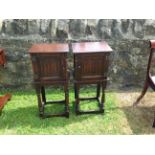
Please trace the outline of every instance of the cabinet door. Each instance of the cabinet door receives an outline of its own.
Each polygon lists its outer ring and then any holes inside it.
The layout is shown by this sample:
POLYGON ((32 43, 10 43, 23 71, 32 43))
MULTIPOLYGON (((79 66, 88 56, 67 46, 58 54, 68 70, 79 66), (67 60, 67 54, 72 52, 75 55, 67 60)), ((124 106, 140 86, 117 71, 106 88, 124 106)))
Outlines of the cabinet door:
POLYGON ((34 74, 34 78, 40 80, 65 80, 66 78, 66 54, 62 54, 62 53, 60 54, 38 54, 32 55, 32 61, 34 74))
POLYGON ((108 57, 109 59, 109 53, 87 53, 83 54, 76 54, 75 57, 75 63, 74 61, 75 69, 75 78, 79 80, 92 79, 101 79, 107 77, 107 74, 109 62, 108 57))

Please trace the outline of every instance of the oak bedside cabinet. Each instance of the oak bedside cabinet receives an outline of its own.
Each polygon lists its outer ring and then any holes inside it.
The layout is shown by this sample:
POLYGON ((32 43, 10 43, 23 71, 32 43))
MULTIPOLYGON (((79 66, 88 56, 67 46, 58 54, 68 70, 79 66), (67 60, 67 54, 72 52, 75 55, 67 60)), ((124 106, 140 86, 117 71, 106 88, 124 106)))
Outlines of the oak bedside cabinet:
POLYGON ((68 44, 61 44, 57 43, 47 44, 43 43, 45 44, 35 44, 31 47, 29 51, 31 58, 34 76, 34 84, 37 95, 38 101, 38 105, 40 117, 44 118, 48 117, 57 116, 64 116, 68 118, 69 118, 69 92, 68 88, 69 74, 67 71, 67 54, 69 50, 68 44), (55 101, 46 101, 45 85, 46 86, 51 86, 53 85, 59 85, 63 86, 65 95, 65 100, 55 101), (53 104, 54 103, 65 105, 64 106, 65 109, 63 113, 55 114, 47 113, 45 112, 45 108, 47 104, 53 104))
POLYGON ((111 47, 105 42, 83 42, 79 43, 72 43, 72 49, 74 56, 74 77, 75 97, 75 110, 77 115, 80 114, 90 114, 103 113, 104 111, 105 92, 104 91, 106 87, 107 81, 107 75, 109 63, 109 56, 112 51, 111 47), (97 86, 97 92, 95 97, 85 98, 81 98, 79 97, 80 87, 81 85, 85 85, 88 84, 96 84, 97 86), (82 101, 83 100, 97 100, 99 104, 99 110, 84 111, 80 110, 80 101, 82 101), (100 91, 102 87, 102 91, 101 100, 100 97, 100 91))

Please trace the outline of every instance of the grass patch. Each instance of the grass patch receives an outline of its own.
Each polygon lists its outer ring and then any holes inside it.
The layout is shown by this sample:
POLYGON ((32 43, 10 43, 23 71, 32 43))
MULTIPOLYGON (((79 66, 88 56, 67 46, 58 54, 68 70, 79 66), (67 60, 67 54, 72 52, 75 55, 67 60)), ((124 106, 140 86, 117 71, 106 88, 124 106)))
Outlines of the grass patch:
MULTIPOLYGON (((119 121, 120 122, 122 114, 120 110, 112 107, 116 107, 116 97, 115 93, 106 93, 105 114, 85 115, 76 116, 74 110, 74 92, 72 88, 69 94, 70 102, 69 107, 70 105, 70 117, 69 119, 61 117, 57 117, 42 119, 38 118, 38 113, 37 100, 36 95, 34 90, 28 91, 19 90, 10 92, 14 95, 12 98, 4 108, 1 116, 0 117, 0 134, 27 134, 25 135, 34 134, 57 134, 61 135, 68 134, 77 134, 75 135, 84 134, 123 134, 123 130, 121 130, 119 121)), ((59 88, 55 89, 47 89, 46 94, 47 92, 47 98, 51 100, 53 99, 56 100, 64 98, 63 91, 59 88)), ((91 109, 96 109, 97 105, 96 101, 89 102, 81 102, 81 108, 86 110, 91 109)), ((65 107, 57 105, 53 105, 48 107, 47 111, 54 112, 61 112, 65 107)), ((82 95, 94 96, 96 89, 90 88, 86 89, 82 89, 83 92, 82 95)), ((3 91, 1 95, 5 93, 3 91)))

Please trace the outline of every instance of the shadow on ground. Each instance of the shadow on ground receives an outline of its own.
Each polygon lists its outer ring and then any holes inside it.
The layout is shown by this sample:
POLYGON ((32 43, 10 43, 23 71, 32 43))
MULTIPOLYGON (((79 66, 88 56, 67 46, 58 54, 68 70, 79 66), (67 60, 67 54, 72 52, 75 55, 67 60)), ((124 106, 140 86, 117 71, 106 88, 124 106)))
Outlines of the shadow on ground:
POLYGON ((154 119, 154 113, 153 109, 155 109, 155 107, 134 107, 134 108, 131 106, 127 106, 129 107, 121 107, 120 110, 122 110, 124 113, 128 122, 129 127, 130 125, 130 129, 131 129, 133 134, 155 134, 155 128, 152 127, 154 119))
MULTIPOLYGON (((73 123, 80 122, 81 122, 84 120, 90 119, 91 118, 96 116, 94 115, 84 115, 76 116, 75 112, 74 111, 74 106, 70 106, 70 117, 69 119, 64 117, 54 117, 43 119, 39 117, 38 113, 38 109, 36 105, 33 106, 23 107, 16 108, 18 109, 4 110, 1 116, 0 123, 0 129, 3 129, 7 127, 9 129, 13 128, 22 127, 31 126, 31 128, 36 128, 38 129, 39 127, 44 128, 51 127, 55 128, 56 127, 64 127, 73 123)), ((54 111, 62 112, 62 106, 61 108, 57 107, 54 108, 54 111)), ((52 105, 51 108, 52 110, 52 105)), ((72 102, 71 104, 73 104, 72 102)))

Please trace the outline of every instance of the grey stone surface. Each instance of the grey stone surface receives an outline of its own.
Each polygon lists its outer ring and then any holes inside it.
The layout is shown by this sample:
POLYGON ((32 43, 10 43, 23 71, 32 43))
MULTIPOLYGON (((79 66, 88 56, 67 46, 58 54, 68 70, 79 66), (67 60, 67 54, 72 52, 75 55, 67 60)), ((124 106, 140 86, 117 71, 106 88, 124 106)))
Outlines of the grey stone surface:
POLYGON ((68 38, 69 28, 69 20, 57 20, 56 36, 58 38, 61 40, 67 39, 68 38))
POLYGON ((28 34, 38 34, 40 31, 40 20, 36 20, 32 19, 34 20, 28 20, 28 34))
POLYGON ((144 26, 145 20, 134 20, 134 33, 137 38, 141 38, 141 40, 144 36, 144 26))
POLYGON ((14 31, 14 33, 19 35, 23 35, 27 34, 28 28, 28 26, 27 21, 29 20, 23 19, 14 19, 12 24, 14 31))
POLYGON ((82 20, 78 19, 71 19, 69 23, 69 26, 70 38, 75 39, 80 39, 78 40, 85 38, 86 36, 86 26, 87 20, 83 19, 82 20))
POLYGON ((2 33, 2 30, 3 20, 0 19, 0 33, 2 33))
POLYGON ((99 20, 93 19, 88 19, 87 21, 86 32, 87 38, 90 39, 98 38, 98 36, 97 31, 98 33, 97 25, 99 20))
POLYGON ((99 38, 104 39, 110 39, 112 36, 111 32, 112 30, 112 20, 107 19, 103 20, 104 19, 100 20, 99 21, 97 27, 98 34, 99 38))
POLYGON ((116 39, 123 39, 122 25, 122 24, 121 20, 117 19, 115 20, 113 20, 111 28, 112 33, 112 37, 114 37, 116 39))
POLYGON ((50 32, 51 20, 49 19, 41 19, 40 22, 40 28, 41 34, 48 34, 50 32))
POLYGON ((150 37, 155 38, 154 35, 155 37, 155 20, 146 20, 144 24, 144 32, 145 38, 152 38, 150 37))
POLYGON ((13 25, 13 20, 4 20, 3 23, 2 28, 2 32, 3 32, 10 35, 14 34, 13 25))

